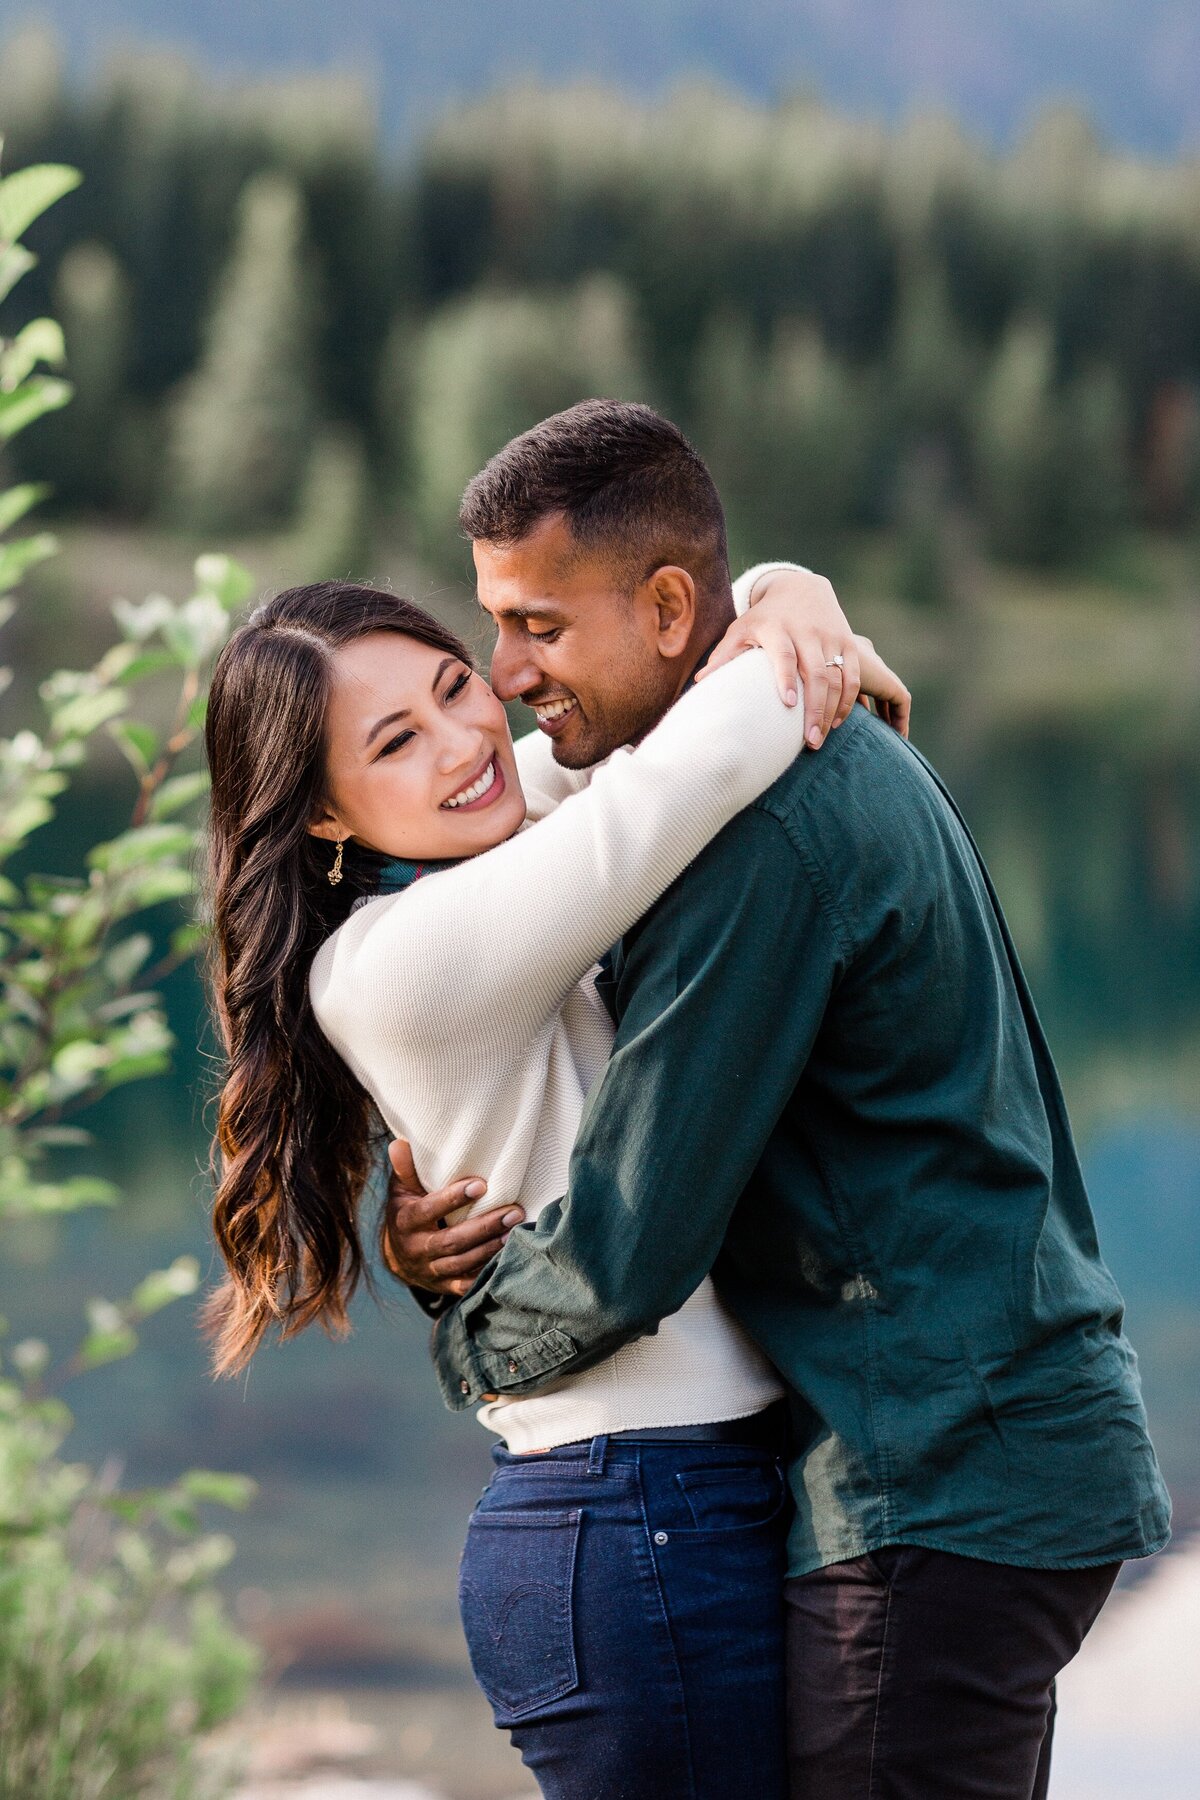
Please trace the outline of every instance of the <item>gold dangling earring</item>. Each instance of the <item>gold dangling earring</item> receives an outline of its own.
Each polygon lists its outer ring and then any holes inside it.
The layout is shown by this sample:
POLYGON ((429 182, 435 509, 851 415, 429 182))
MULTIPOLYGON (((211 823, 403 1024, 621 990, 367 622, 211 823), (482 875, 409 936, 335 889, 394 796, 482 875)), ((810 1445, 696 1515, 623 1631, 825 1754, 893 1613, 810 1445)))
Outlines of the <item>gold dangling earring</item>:
POLYGON ((332 866, 328 873, 327 879, 331 885, 338 885, 342 879, 342 868, 344 839, 338 838, 336 845, 336 855, 332 866))

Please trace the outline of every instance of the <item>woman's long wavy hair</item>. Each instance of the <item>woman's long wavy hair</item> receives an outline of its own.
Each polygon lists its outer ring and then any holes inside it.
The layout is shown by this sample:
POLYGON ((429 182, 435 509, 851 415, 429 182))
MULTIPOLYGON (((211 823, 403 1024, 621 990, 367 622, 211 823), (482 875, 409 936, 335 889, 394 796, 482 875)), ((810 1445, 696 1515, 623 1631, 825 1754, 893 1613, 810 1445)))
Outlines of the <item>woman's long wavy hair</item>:
POLYGON ((219 1375, 243 1368, 272 1323, 287 1337, 318 1319, 333 1335, 347 1330, 347 1303, 365 1272, 358 1207, 371 1171, 373 1111, 369 1097, 321 1032, 311 1009, 307 982, 314 952, 371 884, 368 859, 346 854, 342 882, 329 884, 333 848, 308 830, 326 803, 326 719, 334 652, 372 631, 392 631, 471 662, 467 649, 445 626, 407 600, 370 587, 332 581, 286 590, 260 607, 226 644, 215 669, 207 713, 206 746, 212 781, 209 876, 213 939, 210 973, 214 1011, 226 1058, 214 1147, 214 1230, 228 1275, 205 1303, 204 1322, 219 1375))

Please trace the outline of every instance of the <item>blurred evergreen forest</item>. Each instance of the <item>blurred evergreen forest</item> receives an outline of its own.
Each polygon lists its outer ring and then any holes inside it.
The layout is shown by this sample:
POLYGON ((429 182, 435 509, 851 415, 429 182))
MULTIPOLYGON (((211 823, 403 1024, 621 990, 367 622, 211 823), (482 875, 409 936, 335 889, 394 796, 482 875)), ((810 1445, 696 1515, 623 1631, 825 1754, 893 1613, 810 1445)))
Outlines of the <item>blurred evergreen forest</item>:
POLYGON ((649 398, 682 423, 710 459, 728 503, 735 556, 769 549, 836 568, 856 534, 890 533, 897 591, 935 602, 944 583, 945 519, 966 518, 991 556, 1047 570, 1127 573, 1133 533, 1194 545, 1200 513, 1200 161, 1165 165, 1106 149, 1075 113, 1046 113, 1012 152, 992 153, 940 118, 922 117, 895 131, 849 122, 809 101, 763 109, 695 88, 655 106, 584 88, 511 91, 443 119, 401 166, 384 158, 366 97, 347 81, 219 89, 175 59, 131 54, 82 91, 64 84, 52 38, 25 31, 0 56, 0 103, 10 167, 46 158, 83 168, 85 185, 41 225, 36 301, 64 319, 76 404, 22 440, 20 473, 53 482, 62 514, 88 509, 196 533, 249 533, 319 513, 321 559, 357 562, 380 521, 447 572, 465 566, 453 519, 461 484, 514 430, 587 392, 649 398))

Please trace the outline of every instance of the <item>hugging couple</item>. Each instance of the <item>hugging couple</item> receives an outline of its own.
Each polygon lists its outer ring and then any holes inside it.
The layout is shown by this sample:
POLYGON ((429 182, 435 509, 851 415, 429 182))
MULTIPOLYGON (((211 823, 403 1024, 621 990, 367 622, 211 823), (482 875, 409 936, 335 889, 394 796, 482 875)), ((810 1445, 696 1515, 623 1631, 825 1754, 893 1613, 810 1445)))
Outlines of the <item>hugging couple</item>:
POLYGON ((214 1227, 228 1273, 206 1309, 218 1370, 242 1368, 270 1327, 339 1326, 365 1262, 359 1210, 386 1126, 395 1174, 380 1226, 382 1257, 434 1314, 433 1357, 445 1399, 496 1433, 495 1472, 470 1520, 459 1584, 475 1675, 546 1795, 559 1800, 1025 1800, 1047 1793, 1056 1674, 1077 1652, 1123 1562, 1167 1541, 1169 1506, 1150 1443, 1119 1295, 1101 1260, 1058 1080, 989 877, 949 793, 907 739, 908 693, 848 626, 827 583, 790 565, 765 565, 730 583, 722 507, 706 466, 677 429, 645 407, 592 400, 549 419, 507 445, 467 487, 461 511, 483 607, 499 629, 489 688, 444 625, 393 594, 339 582, 292 589, 261 605, 221 653, 208 712, 216 1004, 227 1048, 214 1227), (540 729, 513 745, 501 701, 532 705, 540 729))

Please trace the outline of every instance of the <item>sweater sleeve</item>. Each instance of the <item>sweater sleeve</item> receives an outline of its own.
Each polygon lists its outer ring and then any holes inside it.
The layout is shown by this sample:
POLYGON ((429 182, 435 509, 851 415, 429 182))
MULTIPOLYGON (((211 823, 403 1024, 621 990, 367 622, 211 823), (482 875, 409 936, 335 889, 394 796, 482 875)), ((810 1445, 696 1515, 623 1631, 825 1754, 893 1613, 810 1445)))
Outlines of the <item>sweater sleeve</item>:
POLYGON ((587 789, 497 848, 359 909, 323 947, 313 967, 312 994, 316 1014, 335 1041, 349 1042, 368 1062, 418 1036, 423 1058, 453 1059, 465 1039, 511 1055, 530 1042, 596 960, 643 914, 722 828, 776 779, 803 748, 803 710, 782 705, 767 656, 755 650, 741 656, 685 695, 636 749, 618 752, 596 771, 587 789))
POLYGON ((544 818, 565 800, 586 789, 594 772, 593 768, 573 769, 563 767, 554 760, 551 737, 536 728, 513 742, 518 773, 526 801, 527 817, 532 822, 544 818))
POLYGON ((762 562, 746 570, 733 584, 733 595, 736 613, 740 617, 749 611, 751 593, 756 583, 767 575, 783 571, 790 571, 807 574, 812 572, 804 566, 790 562, 762 562))

